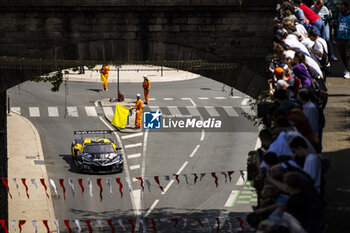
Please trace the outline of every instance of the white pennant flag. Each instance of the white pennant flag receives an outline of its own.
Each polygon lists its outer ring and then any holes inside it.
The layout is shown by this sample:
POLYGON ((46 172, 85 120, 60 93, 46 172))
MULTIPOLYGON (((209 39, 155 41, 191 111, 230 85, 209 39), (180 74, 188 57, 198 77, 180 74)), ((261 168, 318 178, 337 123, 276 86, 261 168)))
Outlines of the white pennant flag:
POLYGON ((92 197, 92 182, 91 178, 89 178, 87 179, 89 188, 90 197, 92 197))
POLYGON ((74 188, 73 178, 68 178, 68 182, 71 188, 71 190, 74 198, 75 195, 74 188))
POLYGON ((146 233, 146 226, 145 226, 143 221, 141 218, 139 221, 141 225, 142 223, 143 233, 146 233))
POLYGON ((200 181, 202 181, 203 177, 207 174, 205 173, 201 173, 200 176, 200 181))
POLYGON ((112 197, 113 194, 113 192, 112 188, 113 188, 111 183, 111 179, 110 178, 106 178, 106 182, 109 187, 109 191, 112 197))
POLYGON ((38 186, 35 180, 36 179, 31 179, 31 182, 34 186, 36 190, 38 190, 38 186))
POLYGON ((187 219, 185 218, 183 219, 184 223, 183 229, 186 228, 187 224, 187 219))
POLYGON ((74 220, 76 225, 78 229, 78 233, 82 232, 81 231, 81 228, 79 220, 74 220))
POLYGON ((133 190, 132 189, 130 177, 125 177, 125 179, 128 185, 129 191, 133 190))
POLYGON ((57 233, 60 233, 59 223, 57 219, 55 219, 54 222, 55 226, 56 224, 57 229, 57 233))
POLYGON ((36 220, 32 220, 33 227, 35 228, 35 233, 37 233, 37 225, 36 220))
POLYGON ((150 192, 151 192, 151 188, 150 190, 151 184, 148 176, 146 176, 145 179, 146 185, 147 183, 147 187, 149 191, 150 192))
POLYGON ((57 189, 55 183, 53 179, 49 179, 50 183, 54 190, 56 195, 58 195, 57 189))
MULTIPOLYGON (((101 220, 96 220, 96 221, 100 228, 100 231, 103 232, 102 224, 101 220)), ((89 179, 91 180, 90 177, 89 179)))
POLYGON ((186 184, 188 184, 188 178, 187 174, 183 174, 183 175, 185 178, 186 184))
POLYGON ((226 172, 221 172, 222 176, 223 174, 225 178, 225 183, 227 183, 227 176, 226 172))
POLYGON ((169 175, 165 175, 165 179, 166 181, 170 181, 170 176, 169 175))
POLYGON ((16 186, 17 190, 19 187, 16 181, 16 178, 13 178, 13 181, 16 186))
POLYGON ((125 228, 121 219, 118 219, 117 221, 120 226, 122 227, 123 231, 125 231, 125 228))
POLYGON ((14 220, 12 220, 11 223, 14 229, 14 232, 16 233, 17 232, 16 229, 16 221, 14 220))
POLYGON ((203 219, 205 220, 205 223, 207 223, 209 227, 209 232, 213 231, 212 230, 211 226, 209 222, 209 219, 207 218, 203 219))
POLYGON ((234 232, 232 228, 232 225, 230 221, 228 221, 229 227, 229 229, 233 232, 234 232))

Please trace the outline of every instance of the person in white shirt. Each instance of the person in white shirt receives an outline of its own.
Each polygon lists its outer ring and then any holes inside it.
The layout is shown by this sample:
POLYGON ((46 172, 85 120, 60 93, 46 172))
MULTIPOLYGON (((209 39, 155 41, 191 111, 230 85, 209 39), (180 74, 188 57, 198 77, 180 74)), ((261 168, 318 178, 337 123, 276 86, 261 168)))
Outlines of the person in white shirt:
MULTIPOLYGON (((328 50, 327 43, 323 38, 319 37, 316 31, 314 30, 310 30, 309 33, 309 37, 311 40, 315 42, 315 44, 310 48, 311 52, 316 56, 314 57, 320 61, 322 60, 322 56, 326 53, 328 57, 328 50)), ((330 64, 328 61, 327 66, 331 65, 330 64)))
POLYGON ((298 94, 298 99, 301 104, 302 104, 303 111, 309 122, 313 130, 318 137, 319 135, 319 113, 317 108, 314 103, 313 104, 310 100, 310 94, 308 90, 306 89, 301 89, 298 94))

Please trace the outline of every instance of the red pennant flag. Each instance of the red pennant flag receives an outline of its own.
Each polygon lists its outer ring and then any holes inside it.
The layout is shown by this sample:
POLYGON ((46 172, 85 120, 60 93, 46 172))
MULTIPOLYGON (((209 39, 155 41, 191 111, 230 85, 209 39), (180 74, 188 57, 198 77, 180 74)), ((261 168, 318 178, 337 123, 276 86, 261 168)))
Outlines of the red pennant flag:
POLYGON ((26 222, 26 220, 19 220, 18 227, 19 225, 20 233, 22 232, 22 227, 26 222))
POLYGON ((174 226, 173 226, 175 229, 178 223, 178 219, 174 218, 173 218, 170 220, 174 222, 174 226))
MULTIPOLYGON (((8 230, 6 226, 5 220, 0 220, 0 223, 3 228, 5 232, 6 233, 8 233, 8 230)), ((7 178, 3 178, 1 179, 5 179, 7 178)))
POLYGON ((158 185, 162 192, 164 192, 164 190, 162 186, 160 185, 159 178, 158 176, 154 176, 154 179, 158 185))
POLYGON ((3 183, 7 190, 9 195, 10 195, 11 200, 12 199, 12 195, 11 195, 7 181, 7 178, 1 178, 3 183))
POLYGON ((65 224, 69 232, 70 233, 72 233, 72 230, 69 223, 69 220, 64 220, 64 224, 65 224))
POLYGON ((42 220, 45 227, 46 227, 47 231, 47 233, 50 233, 50 229, 48 225, 48 220, 42 220))
POLYGON ((175 180, 176 178, 178 185, 180 183, 179 179, 179 175, 175 174, 172 175, 175 176, 175 180))
POLYGON ((40 181, 43 186, 45 190, 46 195, 48 198, 49 199, 50 199, 48 194, 47 191, 47 187, 45 183, 45 180, 44 179, 40 179, 40 181))
POLYGON ((131 229, 132 231, 130 232, 135 233, 135 226, 132 219, 128 219, 128 221, 131 225, 131 229))
POLYGON ((242 231, 246 230, 244 228, 244 222, 240 217, 236 217, 236 219, 239 221, 242 231))
POLYGON ((202 228, 204 227, 203 223, 202 222, 199 218, 195 218, 195 220, 199 223, 202 228))
POLYGON ((216 172, 212 172, 211 175, 215 178, 215 182, 217 188, 218 186, 218 178, 215 173, 216 172))
POLYGON ((82 198, 84 195, 84 190, 85 190, 83 185, 82 180, 80 177, 78 180, 78 183, 82 191, 82 198))
POLYGON ((85 220, 86 225, 87 224, 89 231, 89 233, 92 233, 93 231, 92 227, 91 226, 91 221, 89 220, 85 220))
POLYGON ((220 219, 218 218, 216 218, 217 226, 217 233, 220 231, 220 219))
POLYGON ((121 179, 120 178, 116 178, 116 182, 118 183, 119 187, 119 191, 121 194, 121 199, 123 196, 123 191, 122 193, 123 184, 121 183, 121 179))
POLYGON ((24 186, 25 186, 27 198, 29 199, 28 186, 26 184, 26 180, 27 179, 23 178, 21 180, 24 186))
POLYGON ((152 224, 152 228, 154 232, 157 232, 156 225, 156 223, 154 219, 152 218, 151 220, 152 224))
POLYGON ((235 172, 233 171, 228 171, 228 174, 230 182, 231 182, 231 175, 235 172))
POLYGON ((141 184, 142 190, 143 191, 144 191, 144 187, 143 182, 144 184, 143 179, 142 177, 135 177, 136 179, 141 181, 140 186, 141 184))
POLYGON ((64 184, 64 179, 59 179, 59 182, 63 190, 64 198, 65 201, 66 199, 66 190, 64 184))
POLYGON ((100 189, 100 200, 102 203, 103 195, 102 197, 103 188, 101 184, 101 178, 97 178, 97 183, 100 189))
POLYGON ((196 184, 196 183, 198 179, 198 178, 197 174, 193 174, 194 176, 194 184, 196 184))
POLYGON ((112 233, 115 233, 115 229, 112 223, 112 220, 110 219, 108 219, 107 222, 110 227, 111 227, 112 231, 112 233))

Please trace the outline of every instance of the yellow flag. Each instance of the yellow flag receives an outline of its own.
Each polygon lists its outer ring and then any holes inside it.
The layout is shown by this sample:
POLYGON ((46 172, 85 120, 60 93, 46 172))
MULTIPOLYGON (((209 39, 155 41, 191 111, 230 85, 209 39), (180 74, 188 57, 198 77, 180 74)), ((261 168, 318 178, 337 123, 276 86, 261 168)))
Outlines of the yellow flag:
POLYGON ((127 118, 129 113, 129 108, 126 107, 118 104, 116 104, 115 113, 112 121, 111 124, 117 127, 121 128, 125 128, 126 122, 127 122, 127 118))
POLYGON ((101 73, 101 81, 103 85, 107 80, 104 75, 105 74, 101 73))

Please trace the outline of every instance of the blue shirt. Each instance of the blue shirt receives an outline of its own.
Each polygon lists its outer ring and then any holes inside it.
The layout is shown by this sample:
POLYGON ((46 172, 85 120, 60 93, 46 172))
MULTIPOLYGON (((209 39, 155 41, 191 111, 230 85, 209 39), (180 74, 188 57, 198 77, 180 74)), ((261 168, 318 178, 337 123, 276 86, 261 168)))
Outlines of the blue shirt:
POLYGON ((340 12, 339 11, 338 21, 337 36, 339 39, 343 39, 346 40, 350 39, 350 14, 349 14, 346 16, 345 16, 340 12))

